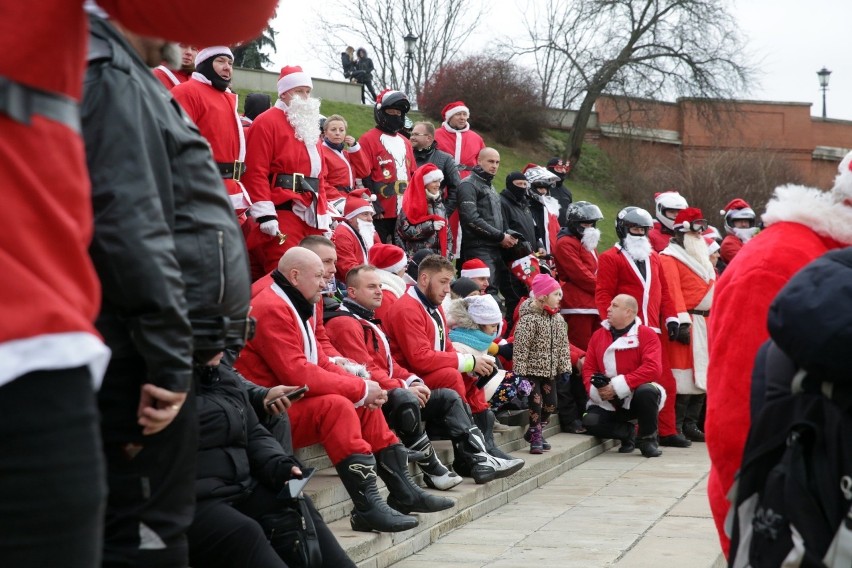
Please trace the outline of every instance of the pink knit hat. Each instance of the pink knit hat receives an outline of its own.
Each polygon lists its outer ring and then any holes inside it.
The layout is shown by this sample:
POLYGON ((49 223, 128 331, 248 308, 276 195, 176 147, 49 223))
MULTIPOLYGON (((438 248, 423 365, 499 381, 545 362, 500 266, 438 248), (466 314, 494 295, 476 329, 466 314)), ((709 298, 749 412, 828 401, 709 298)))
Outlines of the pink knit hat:
POLYGON ((555 279, 548 275, 544 274, 537 274, 532 281, 531 292, 535 298, 542 298, 552 293, 560 288, 559 284, 555 279))

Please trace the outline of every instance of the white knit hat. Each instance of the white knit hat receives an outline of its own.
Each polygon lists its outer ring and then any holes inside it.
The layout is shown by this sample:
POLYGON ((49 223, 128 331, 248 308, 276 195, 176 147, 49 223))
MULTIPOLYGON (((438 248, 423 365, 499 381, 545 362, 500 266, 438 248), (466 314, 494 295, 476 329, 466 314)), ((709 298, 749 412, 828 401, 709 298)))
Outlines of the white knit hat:
POLYGON ((499 307, 492 295, 488 294, 468 297, 464 299, 467 306, 468 312, 471 318, 476 324, 481 325, 497 324, 501 323, 503 317, 499 307))

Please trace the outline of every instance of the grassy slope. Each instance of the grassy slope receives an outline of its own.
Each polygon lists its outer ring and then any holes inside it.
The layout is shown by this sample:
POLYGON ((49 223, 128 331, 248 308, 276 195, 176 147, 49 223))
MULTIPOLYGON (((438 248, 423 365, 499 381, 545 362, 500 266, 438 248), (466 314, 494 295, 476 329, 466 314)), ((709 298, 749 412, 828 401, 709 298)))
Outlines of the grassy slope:
MULTIPOLYGON (((603 251, 611 246, 616 240, 614 221, 616 213, 624 206, 588 184, 573 181, 569 181, 568 185, 574 196, 575 201, 584 200, 593 202, 600 207, 604 216, 604 221, 599 224, 602 234, 599 250, 603 251)), ((530 145, 511 147, 495 143, 487 134, 483 136, 487 144, 492 145, 501 153, 501 166, 494 186, 501 190, 504 186, 504 176, 511 171, 521 171, 528 162, 543 163, 553 154, 545 145, 535 146, 530 145)), ((323 115, 340 114, 346 118, 349 132, 356 138, 374 126, 372 107, 324 100, 320 109, 323 115)), ((563 133, 551 132, 548 136, 557 143, 565 137, 563 133)), ((414 121, 429 119, 418 113, 413 111, 409 116, 414 121)), ((240 91, 240 101, 242 104, 246 92, 240 91)), ((276 94, 270 93, 274 100, 276 94)))

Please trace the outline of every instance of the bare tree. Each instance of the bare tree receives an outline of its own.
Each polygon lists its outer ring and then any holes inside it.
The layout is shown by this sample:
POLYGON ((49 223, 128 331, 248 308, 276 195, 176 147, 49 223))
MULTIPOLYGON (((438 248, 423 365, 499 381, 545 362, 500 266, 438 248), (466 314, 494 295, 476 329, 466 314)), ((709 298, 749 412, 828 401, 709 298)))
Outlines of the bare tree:
POLYGON ((514 52, 533 54, 540 69, 539 78, 548 83, 546 88, 548 104, 580 101, 564 157, 576 163, 579 159, 586 128, 596 100, 602 93, 657 99, 685 96, 700 99, 728 100, 745 91, 752 71, 745 61, 744 47, 735 21, 720 0, 554 0, 546 10, 527 20, 528 42, 514 52))
POLYGON ((323 18, 318 22, 321 33, 317 34, 314 47, 326 54, 329 60, 338 61, 340 52, 347 43, 359 40, 367 46, 376 68, 374 79, 377 88, 404 88, 406 58, 403 37, 409 33, 418 37, 412 61, 411 83, 416 97, 426 80, 440 67, 454 58, 475 28, 474 24, 483 11, 479 0, 390 0, 383 2, 365 0, 337 0, 331 9, 323 10, 323 18))

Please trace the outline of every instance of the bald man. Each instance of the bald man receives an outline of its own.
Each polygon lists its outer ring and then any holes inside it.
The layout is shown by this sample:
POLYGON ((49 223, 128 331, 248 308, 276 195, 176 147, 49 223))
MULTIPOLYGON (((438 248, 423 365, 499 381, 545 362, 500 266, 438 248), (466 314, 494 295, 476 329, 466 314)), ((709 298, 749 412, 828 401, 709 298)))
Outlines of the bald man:
POLYGON ((471 174, 460 183, 458 190, 458 208, 461 231, 461 241, 460 258, 461 262, 477 257, 487 264, 491 272, 491 281, 488 289, 489 293, 496 294, 499 286, 507 280, 508 274, 505 264, 502 259, 501 248, 511 248, 518 240, 506 233, 507 228, 503 218, 499 197, 493 185, 493 180, 498 171, 500 163, 500 155, 494 148, 486 147, 479 152, 478 161, 471 174))
POLYGON ((614 297, 607 311, 607 319, 590 339, 582 374, 590 399, 582 422, 590 434, 603 438, 615 438, 621 441, 620 453, 632 453, 638 445, 643 456, 651 458, 661 455, 657 440, 657 416, 665 400, 665 390, 656 382, 662 371, 661 346, 655 332, 637 319, 638 303, 631 295, 621 294, 614 297), (638 441, 636 430, 633 421, 638 421, 638 441))
POLYGON ((254 294, 252 315, 257 318, 257 334, 247 345, 234 366, 252 382, 268 387, 283 385, 309 387, 306 395, 289 409, 294 449, 321 443, 338 472, 355 505, 350 518, 351 529, 358 531, 398 532, 417 526, 418 522, 408 512, 433 512, 453 507, 454 501, 428 494, 413 482, 407 466, 407 451, 388 427, 382 412, 376 412, 387 400, 387 392, 366 373, 366 369, 352 366, 345 369, 331 362, 316 338, 316 305, 321 299, 326 283, 323 261, 313 250, 297 247, 285 251, 267 286, 254 294), (376 485, 377 472, 390 490, 387 504, 381 500, 376 485))

